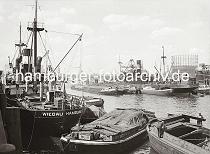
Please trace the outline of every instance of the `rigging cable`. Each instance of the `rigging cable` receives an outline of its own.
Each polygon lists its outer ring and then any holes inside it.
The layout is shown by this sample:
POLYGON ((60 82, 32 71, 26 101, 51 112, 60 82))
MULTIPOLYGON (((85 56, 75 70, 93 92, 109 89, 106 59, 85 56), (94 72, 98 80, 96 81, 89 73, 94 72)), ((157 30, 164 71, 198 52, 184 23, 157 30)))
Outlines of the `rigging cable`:
POLYGON ((30 72, 31 60, 31 56, 33 45, 33 39, 34 41, 33 36, 31 42, 31 47, 30 56, 28 68, 28 72, 30 72))
POLYGON ((83 32, 71 47, 69 50, 64 56, 61 60, 57 65, 54 70, 55 71, 66 57, 73 48, 77 43, 79 40, 80 42, 83 35, 83 32))
POLYGON ((73 33, 65 32, 53 31, 51 31, 47 30, 50 32, 63 34, 71 35, 80 36, 80 34, 73 33))
MULTIPOLYGON (((44 44, 45 44, 40 34, 41 33, 39 33, 41 40, 42 43, 45 49, 46 53, 45 53, 43 57, 42 55, 42 58, 46 56, 47 54, 47 59, 48 59, 52 69, 53 70, 52 62, 49 56, 49 50, 47 50, 44 44)), ((46 19, 47 19, 40 6, 38 8, 42 17, 43 17, 43 20, 45 23, 46 19)), ((51 52, 51 54, 52 52, 53 54, 52 49, 50 45, 49 43, 49 48, 51 52)), ((45 29, 46 35, 48 31, 45 29)), ((48 35, 44 36, 46 37, 47 36, 48 38, 48 35)), ((46 43, 46 39, 45 37, 45 41, 46 43)), ((53 73, 55 73, 54 70, 53 73)))
POLYGON ((38 32, 39 35, 42 43, 44 47, 46 53, 42 56, 43 59, 46 55, 48 59, 52 68, 53 68, 52 65, 52 63, 49 57, 49 53, 48 55, 49 52, 46 47, 42 38, 40 32, 38 32))
POLYGON ((44 48, 45 52, 45 54, 41 57, 43 58, 47 55, 48 51, 41 36, 40 32, 38 32, 39 35, 44 48))
MULTIPOLYGON (((44 43, 43 39, 42 39, 40 34, 39 34, 43 45, 45 49, 46 53, 45 53, 43 57, 42 55, 42 58, 46 56, 47 54, 47 57, 52 68, 53 71, 52 62, 50 58, 48 53, 50 52, 46 49, 46 48, 44 44, 44 43)), ((40 6, 38 8, 40 11, 41 16, 43 17, 43 20, 45 23, 46 19, 47 19, 40 6)), ((49 48, 51 52, 52 54, 53 52, 52 51, 52 47, 51 49, 50 45, 49 43, 49 48)), ((48 31, 45 29, 46 35, 48 31)), ((48 35, 44 36, 46 37, 47 36, 48 38, 48 35)), ((45 39, 46 41, 46 38, 45 39)))
POLYGON ((12 59, 11 63, 13 63, 17 53, 18 49, 16 47, 15 53, 12 59))
MULTIPOLYGON (((69 33, 69 32, 61 32, 62 31, 46 30, 46 34, 48 32, 58 33, 58 34, 66 34, 67 35, 79 36, 79 37, 82 35, 76 33, 69 33)), ((48 58, 50 62, 52 67, 52 63, 51 60, 49 59, 49 55, 48 55, 48 58)), ((50 46, 49 47, 51 48, 50 46)), ((45 55, 43 56, 44 57, 45 55)), ((56 69, 53 69, 56 70, 56 69)), ((52 51, 52 50, 51 50, 52 51)), ((54 58, 53 58, 54 59, 54 58)), ((55 61, 55 60, 54 60, 55 61)))
POLYGON ((26 47, 28 45, 30 38, 31 37, 33 32, 31 32, 26 43, 26 47))
MULTIPOLYGON (((48 33, 46 33, 47 35, 46 34, 46 39, 49 40, 49 44, 48 45, 51 52, 51 57, 54 63, 56 63, 55 57, 52 47, 50 43, 51 43, 49 37, 48 33)), ((49 59, 50 61, 52 60, 50 59, 49 59)), ((47 31, 46 30, 46 32, 47 32, 47 31)), ((49 56, 49 55, 48 54, 48 56, 49 56)))
POLYGON ((31 145, 34 134, 35 127, 36 117, 36 113, 38 112, 34 111, 33 120, 32 130, 31 133, 30 137, 27 147, 28 151, 31 145))

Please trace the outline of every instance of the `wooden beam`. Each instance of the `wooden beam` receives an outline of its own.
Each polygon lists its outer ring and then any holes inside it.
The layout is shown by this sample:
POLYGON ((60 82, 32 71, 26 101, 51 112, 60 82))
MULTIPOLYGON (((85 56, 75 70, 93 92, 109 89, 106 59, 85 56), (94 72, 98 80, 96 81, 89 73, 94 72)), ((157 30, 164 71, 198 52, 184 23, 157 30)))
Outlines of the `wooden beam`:
POLYGON ((3 119, 2 121, 1 109, 0 112, 0 145, 3 144, 7 143, 6 136, 4 128, 3 119))
POLYGON ((189 115, 187 115, 183 114, 183 116, 193 119, 197 120, 206 121, 206 119, 202 118, 189 115))
POLYGON ((23 153, 22 152, 22 146, 21 129, 21 124, 20 113, 20 109, 16 107, 7 107, 6 110, 6 121, 7 129, 8 139, 14 146, 15 144, 16 149, 16 153, 19 154, 23 153))

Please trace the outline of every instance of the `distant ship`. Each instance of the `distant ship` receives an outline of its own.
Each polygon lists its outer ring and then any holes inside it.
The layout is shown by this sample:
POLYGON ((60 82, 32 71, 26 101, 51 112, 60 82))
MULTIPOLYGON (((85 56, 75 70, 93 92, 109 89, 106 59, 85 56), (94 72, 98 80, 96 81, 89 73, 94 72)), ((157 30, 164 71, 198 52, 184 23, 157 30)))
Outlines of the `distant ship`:
POLYGON ((185 84, 177 83, 159 83, 155 85, 152 85, 152 87, 156 90, 164 90, 168 89, 170 91, 170 95, 184 95, 193 94, 194 90, 198 88, 198 85, 197 84, 193 84, 183 83, 185 84))
MULTIPOLYGON (((174 81, 171 79, 167 78, 166 81, 163 81, 162 73, 161 72, 161 68, 160 71, 155 67, 155 68, 157 72, 160 76, 160 81, 155 83, 151 85, 151 89, 152 87, 153 89, 154 90, 150 89, 151 90, 143 89, 142 92, 145 93, 157 95, 186 95, 193 94, 195 89, 199 88, 198 87, 198 84, 196 82, 194 78, 189 78, 189 80, 188 82, 174 81)), ((163 49, 163 55, 161 56, 164 70, 163 73, 164 74, 166 74, 165 69, 165 59, 166 57, 164 51, 164 47, 162 47, 163 49)), ((171 69, 168 73, 169 75, 170 73, 171 69)))
POLYGON ((144 87, 141 91, 142 94, 154 95, 161 96, 171 96, 173 91, 171 88, 156 89, 150 86, 146 86, 148 87, 144 87))

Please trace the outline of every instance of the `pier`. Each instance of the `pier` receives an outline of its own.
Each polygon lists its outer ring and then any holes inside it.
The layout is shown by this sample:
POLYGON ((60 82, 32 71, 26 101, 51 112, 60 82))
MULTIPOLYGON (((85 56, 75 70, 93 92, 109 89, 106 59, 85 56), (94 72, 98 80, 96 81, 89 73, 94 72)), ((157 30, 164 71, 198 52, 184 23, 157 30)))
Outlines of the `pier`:
MULTIPOLYGON (((13 141, 17 140, 16 139, 12 140, 12 138, 8 137, 8 134, 10 134, 7 129, 7 128, 11 126, 7 126, 6 114, 5 116, 6 112, 7 114, 6 109, 6 101, 5 96, 3 92, 3 88, 1 82, 0 85, 0 107, 1 105, 0 112, 0 153, 3 154, 8 154, 23 153, 17 150, 19 149, 15 146, 15 143, 13 146, 13 141), (12 141, 10 142, 8 144, 8 141, 12 141)), ((12 134, 15 136, 15 135, 13 132, 12 134)))

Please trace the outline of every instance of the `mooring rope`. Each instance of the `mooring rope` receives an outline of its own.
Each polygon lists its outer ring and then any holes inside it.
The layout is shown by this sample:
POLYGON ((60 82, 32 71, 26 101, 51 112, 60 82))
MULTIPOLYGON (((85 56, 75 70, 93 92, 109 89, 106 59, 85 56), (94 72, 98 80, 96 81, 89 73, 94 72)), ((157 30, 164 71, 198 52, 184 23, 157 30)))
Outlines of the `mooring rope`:
POLYGON ((29 151, 29 147, 30 148, 33 137, 35 125, 35 123, 36 117, 35 119, 36 115, 36 111, 35 110, 33 121, 32 131, 30 132, 32 132, 30 138, 27 148, 29 151))

